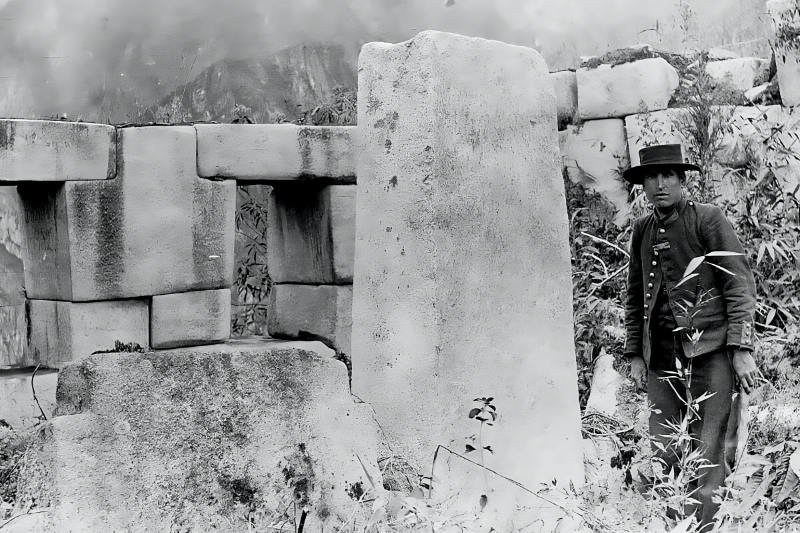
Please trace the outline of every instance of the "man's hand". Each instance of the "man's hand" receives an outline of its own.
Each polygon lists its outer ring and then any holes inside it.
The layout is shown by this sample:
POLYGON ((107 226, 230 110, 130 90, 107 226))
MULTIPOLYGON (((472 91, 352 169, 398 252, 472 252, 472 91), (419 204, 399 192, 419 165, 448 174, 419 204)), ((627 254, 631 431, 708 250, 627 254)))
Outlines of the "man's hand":
POLYGON ((637 386, 637 390, 645 390, 647 381, 647 369, 645 361, 642 357, 630 357, 630 376, 637 386))
POLYGON ((734 371, 737 376, 744 391, 749 394, 755 388, 758 371, 752 354, 749 350, 735 349, 733 350, 732 364, 734 371))

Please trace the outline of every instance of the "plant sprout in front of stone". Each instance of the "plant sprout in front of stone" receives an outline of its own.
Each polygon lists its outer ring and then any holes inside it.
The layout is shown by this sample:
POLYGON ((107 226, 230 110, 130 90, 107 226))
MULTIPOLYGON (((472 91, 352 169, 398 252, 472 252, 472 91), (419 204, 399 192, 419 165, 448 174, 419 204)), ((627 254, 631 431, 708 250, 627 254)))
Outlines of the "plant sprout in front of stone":
MULTIPOLYGON (((484 443, 483 436, 484 426, 493 426, 498 416, 496 407, 493 403, 494 397, 480 397, 473 400, 476 406, 471 409, 468 414, 468 418, 478 421, 480 425, 478 433, 470 435, 465 446, 465 453, 468 454, 472 452, 478 451, 479 455, 479 462, 481 466, 485 467, 484 451, 494 454, 492 446, 484 443)), ((480 508, 482 509, 487 505, 488 498, 485 493, 480 496, 480 508)), ((484 488, 488 493, 488 480, 485 468, 484 467, 484 488)))

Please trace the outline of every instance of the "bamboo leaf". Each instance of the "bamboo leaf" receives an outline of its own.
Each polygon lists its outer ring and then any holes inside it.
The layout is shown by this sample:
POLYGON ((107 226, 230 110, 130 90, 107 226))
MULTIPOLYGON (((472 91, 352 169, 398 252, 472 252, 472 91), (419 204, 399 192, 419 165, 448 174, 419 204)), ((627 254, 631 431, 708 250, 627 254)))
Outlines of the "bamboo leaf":
POLYGON ((682 283, 687 276, 691 275, 700 265, 705 260, 705 256, 700 256, 692 259, 687 266, 685 271, 683 274, 681 282, 679 282, 678 286, 682 283))
POLYGON ((737 276, 737 274, 721 266, 711 262, 708 262, 709 265, 722 271, 732 276, 737 276))
POLYGON ((717 257, 734 256, 738 256, 745 255, 739 252, 725 251, 712 251, 705 254, 705 257, 717 257))
MULTIPOLYGON (((693 274, 685 275, 684 276, 673 288, 673 290, 692 279, 693 278, 699 276, 698 272, 693 274)), ((690 265, 686 267, 688 272, 689 268, 690 266, 691 268, 691 262, 690 265)))

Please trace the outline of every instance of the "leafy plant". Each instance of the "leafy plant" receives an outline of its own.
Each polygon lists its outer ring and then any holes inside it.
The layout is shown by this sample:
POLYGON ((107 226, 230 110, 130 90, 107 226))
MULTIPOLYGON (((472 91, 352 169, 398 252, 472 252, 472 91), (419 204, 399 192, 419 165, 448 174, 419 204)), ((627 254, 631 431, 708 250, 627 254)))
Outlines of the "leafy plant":
POLYGON ((238 239, 242 244, 243 258, 236 267, 232 288, 235 295, 232 314, 232 334, 237 335, 266 333, 266 326, 268 307, 268 299, 272 284, 267 267, 267 209, 263 200, 254 195, 248 186, 238 186, 237 191, 239 205, 236 214, 236 230, 238 239))

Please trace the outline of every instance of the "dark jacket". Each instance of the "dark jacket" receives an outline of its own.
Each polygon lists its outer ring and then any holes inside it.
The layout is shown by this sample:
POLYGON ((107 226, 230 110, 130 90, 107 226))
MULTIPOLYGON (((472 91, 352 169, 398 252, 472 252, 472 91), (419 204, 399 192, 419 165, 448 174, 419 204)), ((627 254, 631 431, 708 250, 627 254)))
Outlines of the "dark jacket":
POLYGON ((651 352, 651 336, 649 327, 657 294, 664 283, 669 295, 669 304, 679 328, 686 328, 681 335, 684 352, 689 357, 700 355, 728 346, 753 350, 753 330, 756 301, 753 275, 744 255, 707 258, 695 272, 699 275, 675 288, 691 260, 712 251, 744 252, 732 226, 717 206, 681 199, 671 217, 661 222, 653 212, 635 221, 631 241, 626 304, 626 356, 642 356, 649 365, 651 352), (703 332, 695 346, 686 334, 692 328, 703 332), (731 275, 706 263, 713 263, 735 274, 731 275))

